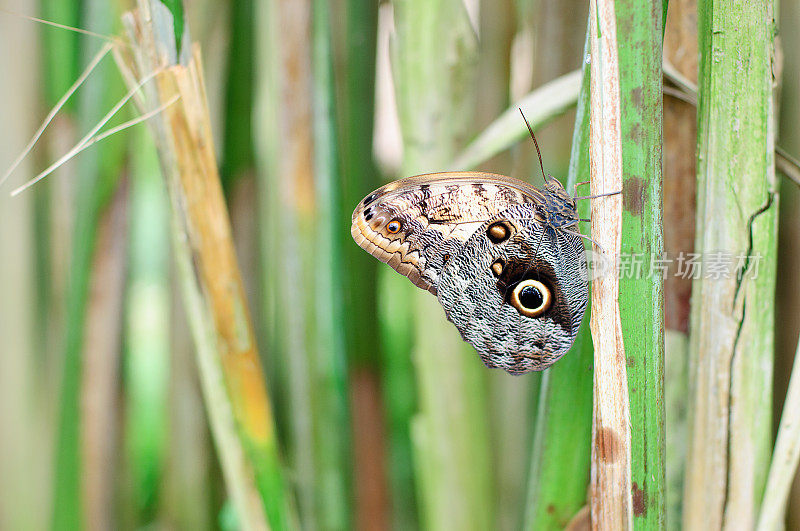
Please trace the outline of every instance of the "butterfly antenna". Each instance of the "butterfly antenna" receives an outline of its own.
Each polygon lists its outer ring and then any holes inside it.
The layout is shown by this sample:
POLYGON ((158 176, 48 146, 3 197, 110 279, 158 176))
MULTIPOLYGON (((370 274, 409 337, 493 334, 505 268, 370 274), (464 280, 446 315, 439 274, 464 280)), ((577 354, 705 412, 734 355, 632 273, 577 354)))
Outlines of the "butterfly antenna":
POLYGON ((573 197, 573 200, 577 201, 578 200, 592 199, 597 198, 609 196, 617 195, 621 193, 621 191, 616 191, 614 192, 604 193, 586 196, 583 196, 573 197))
POLYGON ((547 182, 548 178, 544 171, 542 158, 538 144, 533 131, 523 112, 521 108, 518 108, 529 131, 531 138, 532 138, 536 148, 538 157, 539 158, 540 166, 544 180, 547 182))

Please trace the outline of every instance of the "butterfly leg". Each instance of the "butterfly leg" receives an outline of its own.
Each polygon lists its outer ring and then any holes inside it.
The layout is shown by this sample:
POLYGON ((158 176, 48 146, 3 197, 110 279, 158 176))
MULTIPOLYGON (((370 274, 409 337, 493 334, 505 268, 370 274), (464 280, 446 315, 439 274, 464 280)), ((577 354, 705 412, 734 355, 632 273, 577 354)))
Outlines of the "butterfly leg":
POLYGON ((577 182, 574 187, 573 200, 577 195, 577 190, 579 186, 585 185, 590 183, 590 181, 585 181, 581 182, 577 182))
POLYGON ((580 232, 573 231, 566 229, 562 227, 561 230, 567 233, 569 233, 580 237, 590 241, 599 248, 602 253, 605 254, 605 252, 602 246, 597 242, 590 237, 580 233, 580 232))

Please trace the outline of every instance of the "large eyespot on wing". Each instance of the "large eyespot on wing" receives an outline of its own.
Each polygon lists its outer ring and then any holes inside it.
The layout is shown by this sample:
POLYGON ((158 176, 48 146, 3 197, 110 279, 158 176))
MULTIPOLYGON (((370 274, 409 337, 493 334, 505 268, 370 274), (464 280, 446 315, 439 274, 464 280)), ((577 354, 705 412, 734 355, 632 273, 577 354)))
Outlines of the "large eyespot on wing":
POLYGON ((358 245, 411 280, 417 286, 436 294, 440 272, 447 262, 460 251, 463 244, 480 224, 501 210, 524 201, 541 200, 527 184, 505 177, 473 172, 422 175, 390 183, 367 195, 354 210, 352 217, 351 234, 358 245))
POLYGON ((487 367, 501 368, 513 374, 545 369, 568 351, 574 340, 584 312, 588 295, 585 278, 585 258, 579 237, 548 228, 534 218, 532 205, 520 205, 509 209, 480 227, 465 244, 463 249, 444 269, 440 279, 438 296, 447 316, 457 327, 465 340, 473 345, 487 367), (511 233, 506 237, 496 228, 501 221, 511 233))

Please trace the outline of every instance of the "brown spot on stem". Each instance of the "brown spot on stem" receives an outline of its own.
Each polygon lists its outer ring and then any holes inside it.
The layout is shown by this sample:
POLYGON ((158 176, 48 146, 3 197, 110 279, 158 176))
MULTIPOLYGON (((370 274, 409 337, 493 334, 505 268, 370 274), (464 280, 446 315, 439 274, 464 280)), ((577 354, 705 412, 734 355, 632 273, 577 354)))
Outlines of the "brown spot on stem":
POLYGON ((600 460, 609 463, 614 463, 617 459, 620 452, 620 443, 618 438, 612 429, 600 427, 596 436, 597 454, 600 460))
POLYGON ((635 142, 639 142, 642 136, 642 126, 637 122, 631 125, 628 133, 628 137, 635 142))
POLYGON ((642 101, 642 91, 641 87, 636 87, 631 90, 631 100, 632 104, 636 107, 641 107, 642 101))
POLYGON ((642 212, 643 207, 645 183, 641 178, 633 177, 626 180, 623 187, 623 204, 625 210, 636 216, 640 216, 642 212))
POLYGON ((632 499, 633 511, 635 516, 644 516, 647 511, 647 494, 645 490, 639 488, 636 482, 632 482, 632 499))

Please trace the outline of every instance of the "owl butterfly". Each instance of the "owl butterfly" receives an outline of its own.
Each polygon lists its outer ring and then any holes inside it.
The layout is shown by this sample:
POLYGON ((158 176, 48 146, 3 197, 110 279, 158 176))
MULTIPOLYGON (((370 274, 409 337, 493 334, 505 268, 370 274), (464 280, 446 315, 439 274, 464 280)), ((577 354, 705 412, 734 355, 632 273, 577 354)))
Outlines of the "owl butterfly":
POLYGON ((546 369, 566 353, 574 342, 587 305, 587 266, 581 234, 574 230, 579 220, 574 200, 554 177, 545 177, 545 186, 539 189, 511 177, 478 172, 447 172, 416 176, 389 183, 366 196, 353 211, 351 233, 358 245, 408 278, 417 286, 437 296, 449 320, 454 323, 464 339, 475 348, 485 365, 515 374, 546 369))

